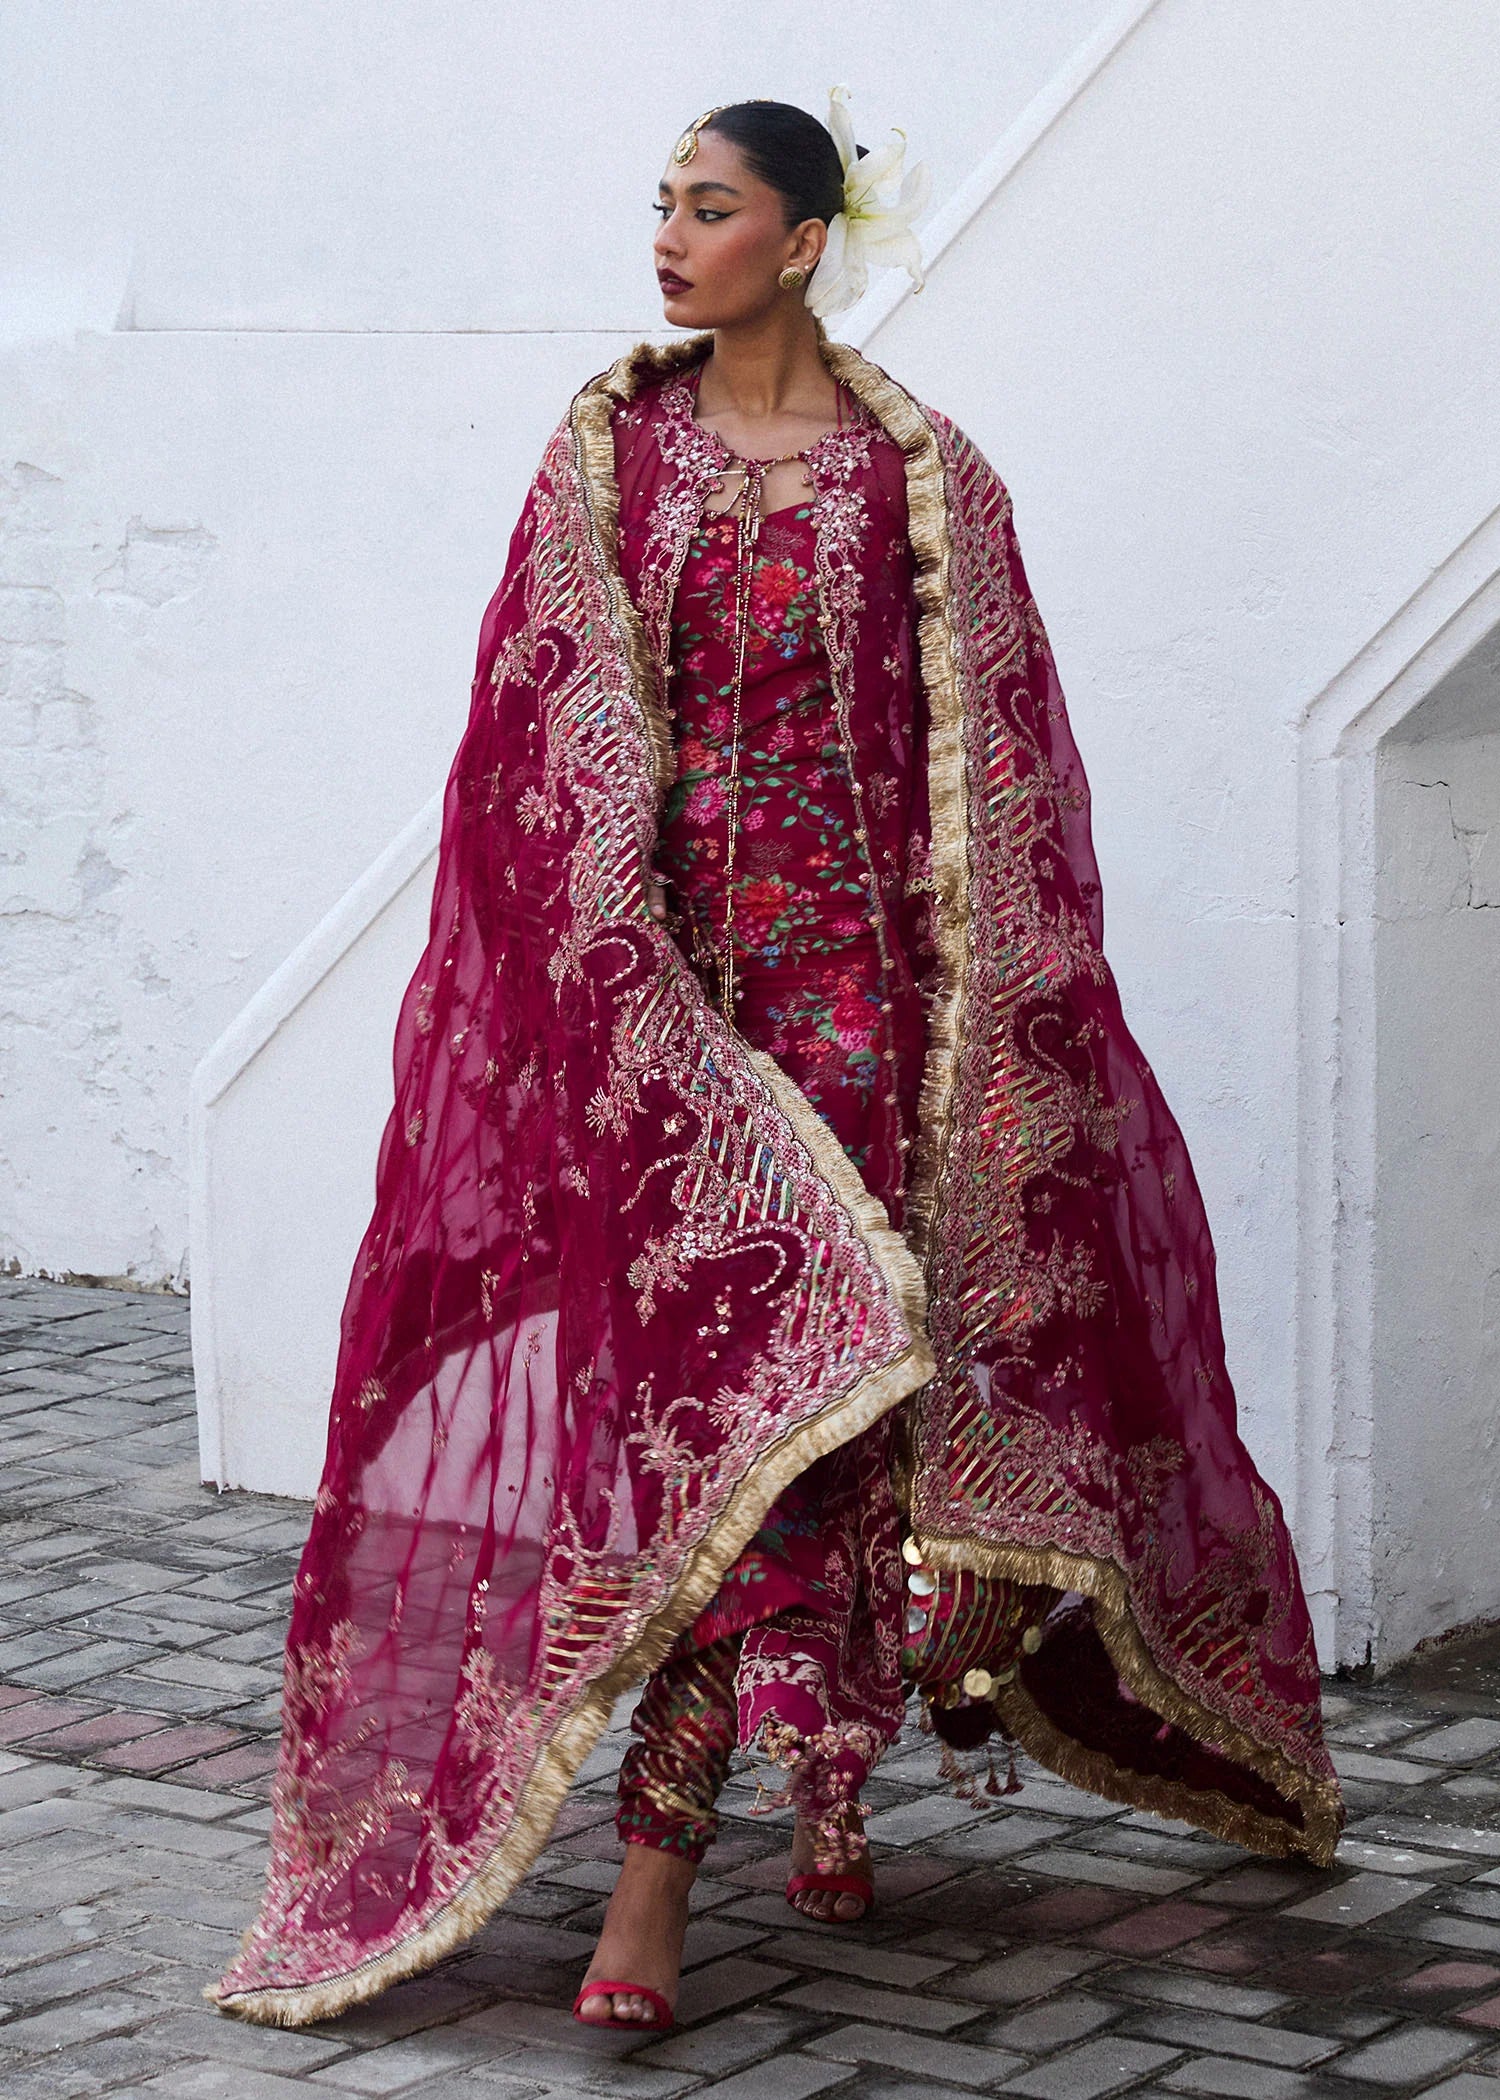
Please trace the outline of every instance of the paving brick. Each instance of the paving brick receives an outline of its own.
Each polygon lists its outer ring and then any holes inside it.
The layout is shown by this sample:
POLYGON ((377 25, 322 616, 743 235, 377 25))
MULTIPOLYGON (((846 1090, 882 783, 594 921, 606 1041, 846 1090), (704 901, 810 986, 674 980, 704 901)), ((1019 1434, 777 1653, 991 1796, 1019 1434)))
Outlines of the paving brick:
POLYGON ((1024 2058, 1001 2051, 857 2022, 838 2029, 805 2045, 808 2053, 849 2062, 869 2063, 943 2079, 965 2087, 983 2087, 1024 2070, 1024 2058))
POLYGON ((1028 1852, 1068 1834, 1054 1820, 1018 1812, 954 1827, 932 1840, 932 1850, 943 1857, 977 1861, 1002 1859, 1028 1852))
POLYGON ((277 1761, 276 1743, 254 1742, 178 1767, 173 1773, 174 1782, 180 1785, 227 1788, 268 1793, 277 1761))
POLYGON ((1500 1917, 1500 1887, 1472 1885, 1452 1888, 1443 1899, 1444 1908, 1464 1914, 1489 1919, 1500 1917))
POLYGON ((1252 2020, 1235 2019, 1218 2013, 1165 2008, 1134 2015, 1123 2030, 1131 2034, 1227 2056, 1239 2056, 1292 2069, 1303 2069, 1336 2053, 1337 2043, 1252 2020))
POLYGON ((1171 1895, 1202 1877, 1138 1860, 1088 1852, 1070 1847, 1054 1846, 1042 1851, 1030 1852, 1016 1862, 1021 1868, 1056 1878, 1153 1895, 1171 1895))
MULTIPOLYGON (((574 2100, 574 2096, 591 2095, 621 2096, 621 2100, 666 2100, 697 2085, 691 2074, 642 2065, 627 2057, 617 2058, 576 2045, 528 2045, 492 2068, 487 2066, 465 2074, 462 2085, 450 2076, 445 2081, 451 2090, 474 2093, 477 2100, 496 2082, 506 2091, 505 2080, 528 2081, 544 2087, 550 2100, 574 2100)), ((628 2046, 639 2047, 636 2037, 624 2037, 628 2046)), ((297 2088, 302 2100, 307 2100, 307 2087, 297 2088)), ((320 2083, 323 2074, 315 2074, 309 2084, 320 2083)), ((584 2038, 584 2031, 574 2024, 574 2034, 584 2038)))
POLYGON ((1500 1746, 1500 1721, 1476 1716, 1440 1728, 1428 1734, 1409 1737, 1405 1745, 1405 1755, 1411 1758, 1436 1761, 1446 1764, 1466 1764, 1490 1755, 1500 1746))
POLYGON ((1293 2003, 1289 1993, 1223 1983, 1195 1973, 1166 1969, 1131 1968, 1111 1970, 1108 1979, 1109 1991, 1131 1997, 1143 1997, 1169 2005, 1223 2014, 1234 2018, 1255 2019, 1293 2003))
POLYGON ((1240 1863, 1244 1856, 1239 1847, 1213 1840, 1198 1830, 1180 1834, 1168 1829, 1143 1829, 1125 1817, 1112 1822, 1094 1826, 1073 1840, 1091 1851, 1180 1868, 1197 1880, 1223 1872, 1240 1863))
POLYGON ((833 2066, 802 2055, 790 2055, 738 2073, 715 2083, 712 2089, 723 2100, 810 2100, 811 2095, 831 2091, 848 2082, 848 2070, 842 2066, 833 2066))
POLYGON ((1095 2100, 1126 2085, 1133 2084, 1173 2061, 1181 2052, 1140 2041, 1112 2038, 1093 2042, 1005 2080, 999 2090, 1027 2095, 1029 2100, 1095 2100))
POLYGON ((143 1811, 115 1809, 108 1827, 125 1843, 159 1853, 180 1853, 195 1860, 227 1860, 250 1849, 255 1841, 245 1833, 198 1823, 177 1815, 153 1815, 143 1811))
POLYGON ((1334 1764, 1340 1778, 1349 1781, 1367 1781, 1377 1785, 1410 1787, 1427 1783, 1434 1776, 1428 1766, 1404 1759, 1350 1750, 1334 1745, 1333 1751, 1334 1764))
POLYGON ((15 1680, 51 1690, 67 1691, 111 1681, 114 1674, 151 1659, 152 1650, 145 1645, 100 1639, 71 1640, 66 1650, 36 1663, 11 1667, 8 1674, 15 1680))
POLYGON ((1118 1918, 1125 1912, 1138 1912, 1138 1899, 1122 1892, 1087 1886, 1065 1886, 1052 1890, 1014 1907, 1004 1917, 1009 1932, 1048 1938, 1069 1936, 1118 1918))
POLYGON ((1227 2100, 1301 2100, 1320 2091, 1316 2082, 1297 2072, 1240 2058, 1205 2056, 1180 2064, 1162 2075, 1161 2084, 1170 2091, 1225 2096, 1227 2100))
POLYGON ((1103 1954, 1072 1948, 1031 1947, 982 1964, 961 1976, 950 1977, 945 1984, 946 1993, 985 2004, 1020 2005, 1057 1990, 1105 1962, 1103 1954))
POLYGON ((92 1761, 119 1771, 149 1776, 168 1771, 173 1767, 243 1742, 245 1737, 237 1730, 214 1723, 175 1728, 163 1727, 161 1717, 141 1717, 151 1732, 96 1753, 92 1761))
POLYGON ((150 1813, 189 1818, 196 1821, 211 1822, 242 1808, 244 1804, 232 1796, 181 1787, 171 1782, 129 1777, 101 1779, 94 1789, 93 1798, 113 1806, 137 1809, 150 1813))
POLYGON ((1019 2051, 1026 2055, 1045 2055, 1080 2041, 1122 2015, 1127 2009, 1119 2003, 1082 1993, 1065 1993, 1048 1998, 1024 2011, 1001 2019, 993 2019, 972 2031, 970 2038, 997 2048, 1019 2051))
POLYGON ((1343 2002, 1311 2001, 1288 2006, 1279 2016, 1281 2024, 1302 2032, 1321 2034, 1335 2040, 1354 2041, 1366 2040, 1398 2024, 1398 2017, 1388 2010, 1343 2002))
POLYGON ((1430 2081, 1480 2046, 1478 2040, 1445 2028, 1413 2023, 1344 2055, 1338 2063, 1339 2076, 1387 2086, 1409 2086, 1430 2081))
POLYGON ((818 2016, 779 2006, 747 2007, 723 2018, 670 2036, 667 2040, 644 2049, 631 2059, 637 2064, 680 2070, 715 2079, 755 2062, 779 2056, 820 2023, 818 2016))
POLYGON ((54 1797, 62 1790, 73 1791, 96 1776, 90 1773, 81 1773, 71 1767, 62 1768, 62 1778, 57 1764, 44 1760, 36 1760, 13 1766, 0 1777, 0 1828, 9 1812, 19 1807, 54 1797))
POLYGON ((105 1711, 92 1714, 67 1726, 55 1726, 25 1742, 28 1753, 78 1759, 134 1741, 160 1727, 157 1718, 141 1714, 105 1711))
POLYGON ((1432 1883, 1374 1872, 1357 1874, 1287 1909, 1286 1916, 1346 1927, 1363 1925, 1431 1892, 1432 1883))
POLYGON ((1415 1850, 1398 1845, 1383 1844, 1365 1839, 1346 1837, 1338 1844, 1337 1865, 1346 1868, 1421 1878, 1447 1878, 1468 1870, 1468 1862, 1435 1852, 1415 1850))
POLYGON ((133 1992, 103 1991, 82 2002, 70 2001, 12 2019, 0 2031, 0 2046, 24 2056, 44 2054, 109 2033, 129 2031, 148 2021, 154 2009, 149 1999, 133 1992))
POLYGON ((887 2023, 933 2032, 941 2032, 975 2018, 974 2006, 938 1997, 886 1990, 845 1981, 821 1980, 784 1993, 778 2002, 877 2024, 887 2023))
POLYGON ((8 1974, 3 1985, 4 1996, 16 2007, 34 2008, 128 1981, 153 1965, 150 1953, 129 1940, 117 1945, 97 1944, 8 1974))
POLYGON ((155 2100, 308 2100, 308 2086, 303 2081, 246 2066, 211 2062, 184 2063, 152 2079, 140 2090, 155 2100))
POLYGON ((932 1796, 907 1802, 898 1807, 882 1810, 865 1818, 865 1832, 871 1844, 902 1846, 922 1842, 970 1821, 974 1811, 961 1801, 941 1796, 932 1796))
POLYGON ((1409 1815, 1382 1814, 1364 1819, 1353 1825, 1350 1834, 1380 1841, 1406 1843, 1420 1849, 1431 1849, 1493 1859, 1500 1858, 1500 1831, 1479 1826, 1444 1824, 1409 1815))
POLYGON ((1413 1973, 1388 1991, 1389 2002, 1412 2006, 1429 2013, 1472 1999, 1480 1992, 1492 1990, 1500 1979, 1500 1970, 1493 1963, 1446 1960, 1431 1963, 1413 1973))
POLYGON ((405 2037, 379 2047, 348 2053, 316 2070, 311 2082, 320 2088, 362 2095, 376 2096, 400 2092, 438 2073, 451 2080, 453 2075, 483 2061, 507 2060, 514 2052, 458 2027, 441 2027, 405 2037))
POLYGON ((910 1989, 923 1986, 939 1976, 949 1977, 955 1966, 954 1961, 915 1954, 908 1945, 890 1949, 859 1944, 846 1933, 838 1938, 788 1934, 759 1944, 759 1957, 842 1974, 859 1980, 910 1989))
POLYGON ((704 2019, 762 1996, 793 1978, 792 1970, 741 1956, 732 1956, 691 1972, 684 1977, 677 2001, 677 2018, 684 2024, 704 2019))
POLYGON ((0 1715, 0 1744, 30 1744, 39 1736, 74 1725, 86 1724, 97 1716, 99 1710, 92 1705, 62 1700, 39 1691, 33 1686, 8 1685, 6 1689, 11 1695, 10 1701, 0 1715))
MULTIPOLYGON (((59 2052, 37 2067, 56 2083, 49 2089, 59 2094, 93 2094, 107 2090, 116 2092, 127 2083, 132 2091, 145 2087, 152 2078, 172 2071, 176 2065, 175 2051, 161 2043, 153 2029, 141 2033, 105 2036, 59 2052)), ((7 2100, 24 2100, 25 2089, 18 2082, 7 2100)))
POLYGON ((1437 1944, 1479 1953, 1500 1955, 1500 1926, 1461 1916, 1439 1914, 1404 1923, 1404 1930, 1411 1937, 1437 1944))
POLYGON ((1071 1787, 1023 1760, 1024 1783, 1016 1799, 1016 1812, 1052 1816, 1073 1821, 1102 1822, 1117 1819, 1122 1813, 1119 1805, 1071 1787))
POLYGON ((1128 1918, 1089 1935, 1091 1944, 1129 1956, 1147 1956, 1175 1949, 1228 1922, 1231 1912, 1184 1900, 1164 1902, 1135 1912, 1128 1918))

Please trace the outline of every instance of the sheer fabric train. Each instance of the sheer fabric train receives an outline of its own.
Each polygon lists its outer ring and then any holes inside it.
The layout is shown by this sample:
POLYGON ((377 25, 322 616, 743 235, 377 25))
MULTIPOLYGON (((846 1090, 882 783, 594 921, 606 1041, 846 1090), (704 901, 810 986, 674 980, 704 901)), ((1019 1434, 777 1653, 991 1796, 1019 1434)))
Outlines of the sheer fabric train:
MULTIPOLYGON (((470 722, 449 778, 429 942, 402 1004, 374 1212, 346 1299, 324 1474, 295 1586, 269 1882, 241 1953, 209 1995, 243 2017, 292 2025, 322 2018, 429 1964, 472 1932, 526 1872, 617 1694, 650 1670, 704 1606, 779 1494, 814 1462, 898 1409, 908 1518, 930 1564, 1027 1589, 1033 1637, 995 1702, 1008 1729, 1067 1778, 1269 1851, 1330 1859, 1342 1812, 1322 1735, 1313 1638, 1281 1509, 1237 1438, 1205 1214, 1179 1132, 1125 1023, 1105 959, 1085 781, 998 477, 963 433, 854 351, 820 337, 825 358, 902 451, 924 722, 906 810, 910 845, 882 891, 890 913, 926 897, 935 972, 909 1199, 898 1227, 796 1084, 717 1013, 672 937, 647 911, 645 877, 674 763, 662 705, 662 607, 718 458, 702 432, 615 458, 622 423, 654 415, 712 339, 634 350, 580 391, 545 451, 483 626, 470 722)), ((847 634, 851 705, 870 623, 841 608, 837 561, 820 580, 829 635, 847 634)), ((829 473, 815 492, 826 522, 857 530, 851 488, 829 473)))

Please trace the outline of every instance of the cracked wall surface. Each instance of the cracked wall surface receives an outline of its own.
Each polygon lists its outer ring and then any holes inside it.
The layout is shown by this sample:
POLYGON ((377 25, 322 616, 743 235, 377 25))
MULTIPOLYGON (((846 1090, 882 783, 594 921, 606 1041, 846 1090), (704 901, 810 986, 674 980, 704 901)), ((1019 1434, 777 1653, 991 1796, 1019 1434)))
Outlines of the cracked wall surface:
MULTIPOLYGON (((178 1119, 161 1075, 173 1049, 186 1053, 176 967, 140 909, 150 870, 141 862, 148 834, 111 773, 111 727, 92 682, 83 690, 70 640, 71 607, 96 588, 97 544, 80 518, 67 475, 18 459, 0 471, 0 856, 0 1062, 11 1111, 0 1124, 0 1184, 8 1199, 0 1225, 6 1262, 25 1271, 92 1274, 176 1287, 185 1277, 186 1243, 181 1207, 161 1200, 180 1169, 178 1119)), ((202 528, 156 530, 134 520, 115 554, 124 581, 136 579, 152 607, 194 590, 215 542, 202 528)))
MULTIPOLYGON (((192 1068, 282 961, 443 779, 467 709, 474 637, 529 473, 555 416, 557 339, 122 333, 0 347, 0 392, 19 402, 28 444, 0 463, 0 1261, 23 1273, 76 1274, 181 1288, 188 1275, 187 1103, 192 1068)), ((566 347, 572 367, 595 369, 598 338, 566 347)))

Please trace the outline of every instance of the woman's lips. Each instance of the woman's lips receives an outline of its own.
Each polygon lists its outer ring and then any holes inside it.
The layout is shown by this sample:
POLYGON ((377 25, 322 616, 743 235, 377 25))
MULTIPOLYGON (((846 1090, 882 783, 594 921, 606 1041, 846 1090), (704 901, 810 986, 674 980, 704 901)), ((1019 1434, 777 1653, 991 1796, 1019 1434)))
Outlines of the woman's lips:
POLYGON ((663 292, 669 294, 692 289, 691 283, 670 272, 658 273, 659 286, 663 292))

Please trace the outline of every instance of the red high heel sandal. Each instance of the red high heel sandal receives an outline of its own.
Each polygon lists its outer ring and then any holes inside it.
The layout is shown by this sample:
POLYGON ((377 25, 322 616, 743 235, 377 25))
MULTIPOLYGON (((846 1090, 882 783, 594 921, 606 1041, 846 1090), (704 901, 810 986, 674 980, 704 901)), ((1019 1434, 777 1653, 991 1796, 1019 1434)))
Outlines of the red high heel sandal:
POLYGON ((675 2023, 675 2014, 662 1995, 649 1987, 630 1982, 598 1980, 584 1984, 574 2000, 573 2017, 582 2025, 646 2031, 669 2030, 675 2023), (580 2009, 588 1998, 614 1994, 631 1995, 647 2000, 652 2008, 652 2017, 646 2019, 620 2018, 612 2013, 607 2018, 585 2017, 580 2009))
MULTIPOLYGON (((792 1899, 796 1896, 807 1891, 826 1891, 834 1895, 847 1894, 862 1897, 865 1908, 858 1919, 839 1918, 835 1913, 820 1922, 852 1924, 860 1923, 874 1905, 874 1884, 871 1876, 851 1873, 828 1873, 806 1872, 790 1874, 786 1886, 786 1898, 793 1908, 798 1908, 792 1899)), ((799 1915, 808 1915, 799 1910, 799 1915)))

